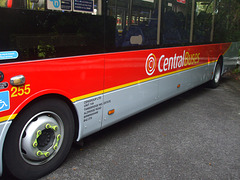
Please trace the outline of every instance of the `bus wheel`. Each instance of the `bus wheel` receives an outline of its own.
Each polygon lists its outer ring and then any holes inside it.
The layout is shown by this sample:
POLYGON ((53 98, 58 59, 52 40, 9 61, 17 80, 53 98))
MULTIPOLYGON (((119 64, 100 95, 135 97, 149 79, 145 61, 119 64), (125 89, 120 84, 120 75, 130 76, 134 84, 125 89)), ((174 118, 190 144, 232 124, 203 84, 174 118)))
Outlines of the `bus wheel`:
POLYGON ((13 176, 22 179, 36 179, 45 175, 56 169, 65 159, 72 145, 74 133, 74 119, 71 110, 68 105, 61 100, 50 98, 49 99, 45 99, 29 106, 21 112, 12 124, 7 135, 4 146, 4 165, 13 176))
POLYGON ((209 87, 214 88, 218 87, 221 79, 221 75, 222 67, 220 63, 217 63, 214 74, 213 79, 209 81, 209 87))

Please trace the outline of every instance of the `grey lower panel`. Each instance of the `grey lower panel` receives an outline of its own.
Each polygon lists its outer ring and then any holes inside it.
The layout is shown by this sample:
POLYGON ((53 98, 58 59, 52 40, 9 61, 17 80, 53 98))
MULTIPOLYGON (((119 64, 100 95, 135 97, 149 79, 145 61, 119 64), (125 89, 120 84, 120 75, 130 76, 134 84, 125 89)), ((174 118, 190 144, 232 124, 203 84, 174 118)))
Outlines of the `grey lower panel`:
POLYGON ((8 130, 12 122, 13 121, 7 121, 0 123, 0 176, 2 176, 3 168, 3 147, 5 138, 8 130))

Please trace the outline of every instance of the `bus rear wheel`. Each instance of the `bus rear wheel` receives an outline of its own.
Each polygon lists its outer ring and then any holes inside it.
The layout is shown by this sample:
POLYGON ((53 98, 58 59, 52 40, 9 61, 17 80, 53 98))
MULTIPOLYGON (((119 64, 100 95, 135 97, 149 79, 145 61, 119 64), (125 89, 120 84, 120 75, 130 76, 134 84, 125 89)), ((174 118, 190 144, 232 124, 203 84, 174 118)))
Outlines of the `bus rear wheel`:
POLYGON ((20 179, 37 179, 49 173, 57 168, 64 160, 70 150, 73 141, 74 131, 74 119, 71 110, 67 104, 61 100, 49 98, 51 99, 46 99, 25 108, 13 122, 6 137, 4 148, 4 165, 12 175, 20 179))
POLYGON ((210 80, 208 84, 210 88, 217 88, 219 86, 221 78, 222 68, 222 67, 221 63, 218 62, 215 69, 214 75, 212 80, 210 80))

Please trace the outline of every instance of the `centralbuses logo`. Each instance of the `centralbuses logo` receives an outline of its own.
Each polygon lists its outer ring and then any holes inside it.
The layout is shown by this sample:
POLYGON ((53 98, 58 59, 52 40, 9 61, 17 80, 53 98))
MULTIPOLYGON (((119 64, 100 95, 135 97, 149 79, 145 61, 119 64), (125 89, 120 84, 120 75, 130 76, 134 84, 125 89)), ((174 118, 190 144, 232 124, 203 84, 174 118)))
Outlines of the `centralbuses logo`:
POLYGON ((159 72, 162 73, 169 71, 180 69, 184 67, 194 66, 200 63, 200 53, 191 53, 187 52, 184 50, 183 52, 179 54, 175 53, 174 55, 170 56, 165 55, 161 55, 161 56, 157 62, 157 60, 156 56, 152 53, 147 57, 145 67, 146 72, 150 77, 154 73, 157 68, 159 72))
POLYGON ((145 68, 146 69, 146 73, 150 76, 155 72, 157 64, 157 61, 155 56, 152 52, 148 57, 146 61, 145 68))

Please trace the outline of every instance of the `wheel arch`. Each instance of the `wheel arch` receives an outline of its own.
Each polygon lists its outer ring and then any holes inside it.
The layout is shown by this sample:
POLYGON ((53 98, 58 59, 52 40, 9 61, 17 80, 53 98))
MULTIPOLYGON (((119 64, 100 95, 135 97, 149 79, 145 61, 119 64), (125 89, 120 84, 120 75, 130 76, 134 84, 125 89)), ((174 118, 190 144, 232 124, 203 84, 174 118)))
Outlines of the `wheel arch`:
POLYGON ((223 72, 223 55, 220 55, 218 58, 217 62, 215 66, 215 69, 218 63, 221 65, 221 75, 223 72))
POLYGON ((214 65, 214 69, 212 71, 212 76, 209 82, 208 83, 208 87, 213 88, 217 88, 219 85, 221 78, 221 77, 223 73, 223 57, 221 54, 216 61, 214 65))
POLYGON ((14 119, 17 119, 25 110, 26 109, 30 106, 41 101, 45 99, 51 99, 49 98, 55 99, 59 99, 61 100, 68 105, 71 110, 72 114, 74 118, 75 128, 74 137, 74 141, 78 135, 79 126, 79 122, 77 112, 73 104, 70 99, 60 94, 54 93, 49 93, 51 94, 46 94, 39 96, 32 100, 28 102, 24 106, 19 112, 14 119))
POLYGON ((223 55, 221 55, 223 54, 219 55, 214 66, 214 68, 212 74, 211 81, 214 77, 214 76, 216 69, 216 68, 219 63, 221 66, 221 74, 223 74, 223 68, 224 70, 223 65, 223 55))

